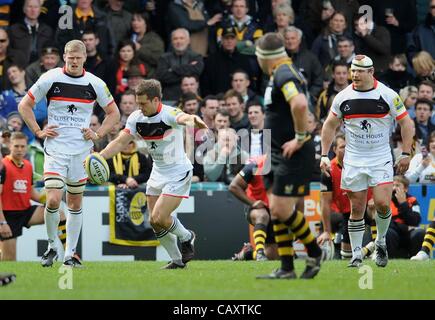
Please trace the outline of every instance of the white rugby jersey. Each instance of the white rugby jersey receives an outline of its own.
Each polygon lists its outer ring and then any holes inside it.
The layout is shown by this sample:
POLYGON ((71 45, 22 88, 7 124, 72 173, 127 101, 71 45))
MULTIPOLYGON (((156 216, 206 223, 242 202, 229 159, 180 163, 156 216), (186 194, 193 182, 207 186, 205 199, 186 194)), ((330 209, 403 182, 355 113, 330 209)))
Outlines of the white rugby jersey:
POLYGON ((144 116, 141 110, 134 111, 128 118, 124 131, 132 135, 137 136, 145 141, 148 150, 153 160, 153 170, 166 176, 173 176, 191 170, 193 167, 185 152, 182 125, 177 124, 176 118, 184 113, 180 110, 166 105, 160 104, 156 115, 150 117, 144 116))
POLYGON ((82 75, 77 77, 66 74, 65 68, 56 68, 45 72, 30 89, 27 94, 37 103, 44 98, 47 98, 48 117, 48 124, 60 126, 55 130, 60 134, 54 138, 47 138, 44 144, 46 150, 48 154, 60 153, 73 155, 82 153, 92 148, 93 144, 92 140, 85 140, 81 131, 82 128, 89 128, 94 106, 97 102, 103 108, 107 106, 113 102, 113 98, 109 90, 103 80, 88 72, 84 71, 82 75))
POLYGON ((398 94, 380 82, 376 80, 373 89, 366 91, 359 91, 354 88, 352 84, 347 87, 338 94, 333 101, 331 111, 334 115, 343 120, 345 126, 346 144, 344 160, 344 164, 348 164, 357 167, 374 166, 392 161, 392 155, 389 141, 390 135, 390 129, 394 120, 399 120, 407 115, 406 109, 401 99, 398 94))

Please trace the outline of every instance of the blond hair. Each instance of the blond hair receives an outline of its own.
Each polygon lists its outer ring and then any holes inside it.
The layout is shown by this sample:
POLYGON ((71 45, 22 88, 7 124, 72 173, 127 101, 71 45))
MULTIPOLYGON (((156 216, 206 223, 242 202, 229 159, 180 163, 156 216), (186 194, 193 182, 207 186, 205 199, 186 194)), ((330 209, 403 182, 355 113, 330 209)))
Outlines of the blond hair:
POLYGON ((65 53, 74 52, 80 52, 84 54, 86 57, 86 48, 84 44, 81 40, 72 40, 65 44, 64 51, 65 53))
POLYGON ((415 71, 417 75, 423 75, 430 74, 435 68, 435 62, 431 55, 427 52, 426 51, 422 51, 418 53, 417 53, 412 60, 412 64, 415 71))
POLYGON ((280 3, 273 11, 273 17, 276 18, 279 13, 281 13, 289 17, 289 20, 290 24, 294 24, 295 19, 295 15, 294 11, 292 7, 285 3, 280 3))

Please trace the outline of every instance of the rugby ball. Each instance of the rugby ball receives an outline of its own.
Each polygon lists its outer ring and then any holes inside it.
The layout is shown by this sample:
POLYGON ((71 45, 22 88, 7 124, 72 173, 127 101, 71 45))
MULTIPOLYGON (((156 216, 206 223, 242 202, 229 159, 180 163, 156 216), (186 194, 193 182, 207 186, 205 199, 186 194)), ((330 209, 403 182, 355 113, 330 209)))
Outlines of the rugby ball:
POLYGON ((88 179, 91 183, 99 185, 104 183, 108 181, 110 175, 110 171, 107 163, 105 159, 98 153, 95 152, 89 155, 88 155, 85 161, 85 169, 88 176, 88 179))
POLYGON ((321 248, 322 252, 322 260, 324 261, 329 260, 333 260, 334 258, 335 250, 334 243, 331 241, 325 241, 320 248, 321 248))

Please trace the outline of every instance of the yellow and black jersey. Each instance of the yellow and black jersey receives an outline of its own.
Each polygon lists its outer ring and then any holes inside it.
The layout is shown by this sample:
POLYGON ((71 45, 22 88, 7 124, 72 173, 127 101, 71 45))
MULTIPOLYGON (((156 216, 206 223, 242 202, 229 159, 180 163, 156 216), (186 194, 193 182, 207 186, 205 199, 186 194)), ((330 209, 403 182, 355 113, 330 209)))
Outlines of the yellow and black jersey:
POLYGON ((304 77, 295 67, 292 63, 291 58, 275 67, 269 82, 268 86, 265 91, 264 102, 266 110, 265 128, 272 129, 272 149, 281 150, 282 145, 295 137, 295 133, 293 120, 290 108, 290 102, 292 98, 301 93, 305 94, 307 90, 306 81, 304 77))

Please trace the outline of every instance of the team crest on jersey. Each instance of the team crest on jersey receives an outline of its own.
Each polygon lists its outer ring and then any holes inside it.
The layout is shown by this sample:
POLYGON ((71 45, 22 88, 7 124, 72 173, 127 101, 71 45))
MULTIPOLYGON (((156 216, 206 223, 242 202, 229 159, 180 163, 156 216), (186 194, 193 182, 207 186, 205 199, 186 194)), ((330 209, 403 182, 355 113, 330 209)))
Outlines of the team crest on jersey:
POLYGON ((371 128, 371 124, 366 120, 364 120, 360 122, 360 126, 361 130, 366 131, 368 133, 371 128))
POLYGON ((77 111, 77 107, 73 104, 70 105, 68 105, 67 108, 67 112, 70 113, 71 113, 71 115, 75 114, 73 113, 77 111))
POLYGON ((157 145, 155 142, 151 142, 151 144, 150 149, 153 150, 157 149, 158 146, 157 145))

